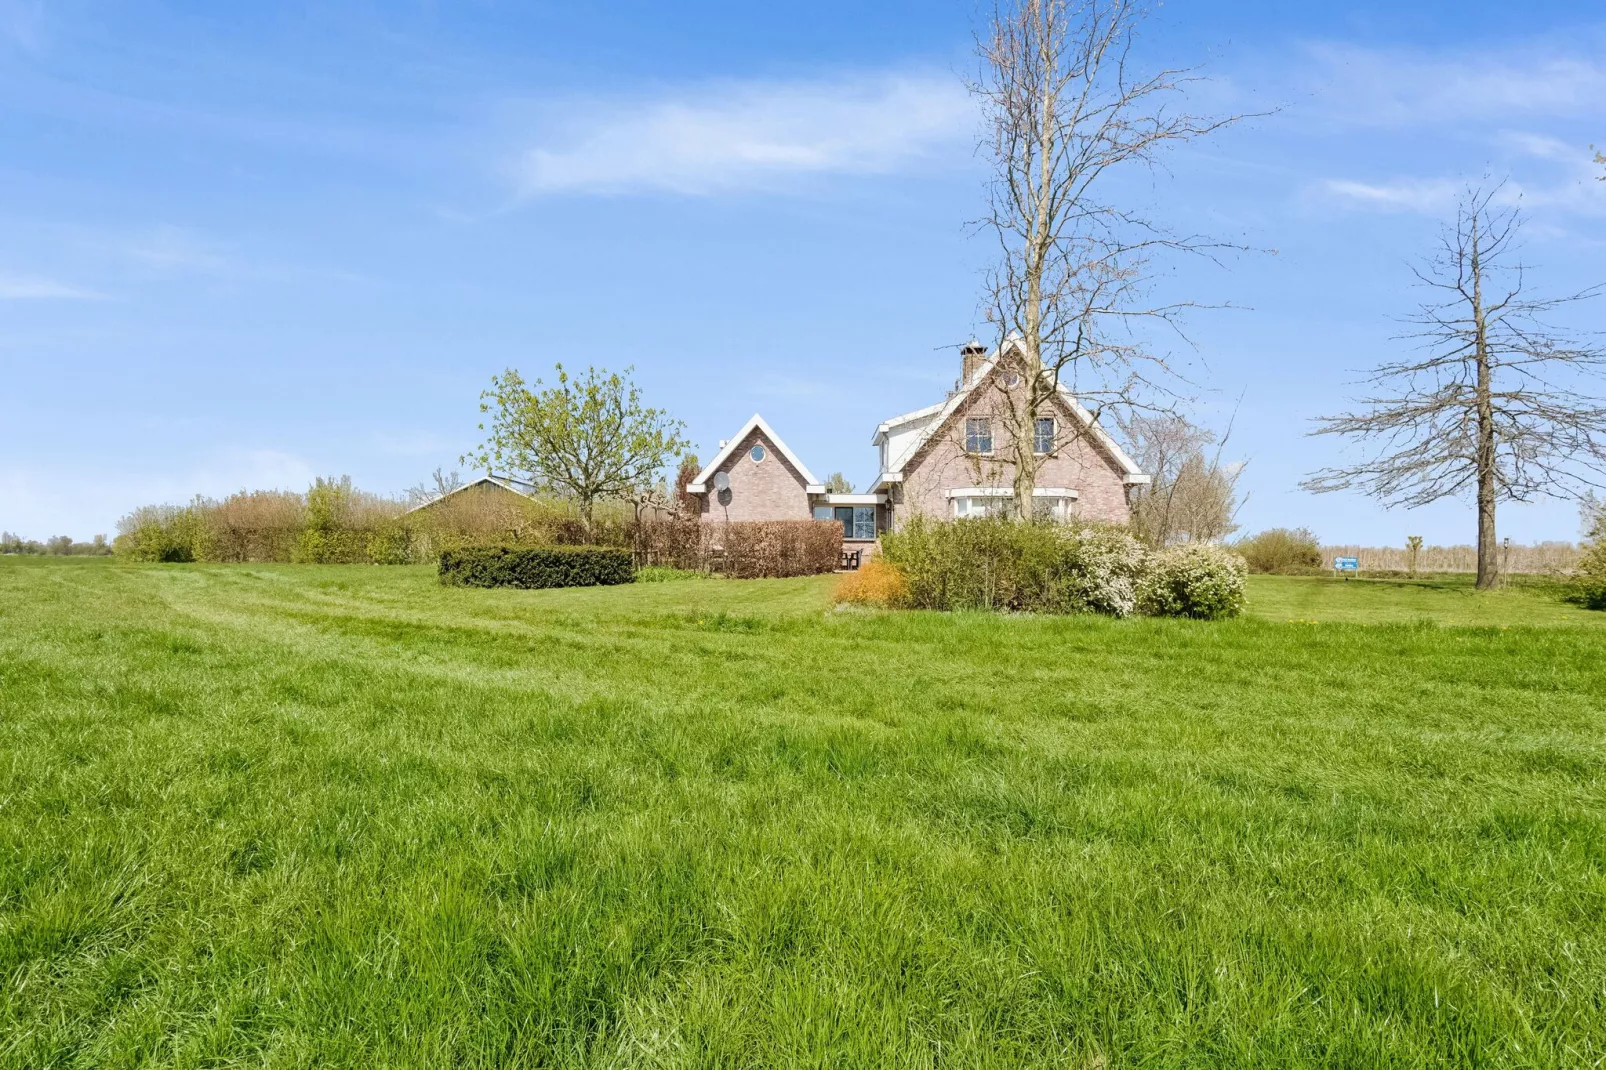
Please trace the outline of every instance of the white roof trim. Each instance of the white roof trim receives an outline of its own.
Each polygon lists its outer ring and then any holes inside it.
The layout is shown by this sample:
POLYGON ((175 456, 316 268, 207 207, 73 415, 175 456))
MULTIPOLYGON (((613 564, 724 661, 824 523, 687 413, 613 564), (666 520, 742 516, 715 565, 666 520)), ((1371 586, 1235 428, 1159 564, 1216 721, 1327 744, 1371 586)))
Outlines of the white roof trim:
POLYGON ((791 464, 804 479, 806 492, 812 494, 824 493, 825 487, 792 451, 759 414, 755 413, 734 436, 727 440, 718 453, 687 487, 688 492, 696 494, 706 493, 711 479, 720 466, 724 464, 751 432, 757 428, 791 464))
POLYGON ((874 493, 858 494, 825 493, 816 495, 819 499, 821 504, 834 505, 874 505, 885 504, 888 500, 887 495, 874 493))
POLYGON ((1092 433, 1094 437, 1112 456, 1123 469, 1128 482, 1150 482, 1150 477, 1144 474, 1137 464, 1103 428, 1092 416, 1065 384, 1060 383, 1057 388, 1065 396, 1068 405, 1083 423, 1092 433))
POLYGON ((872 440, 872 444, 876 444, 891 428, 933 415, 941 410, 946 402, 936 404, 891 418, 878 425, 876 433, 872 440))
MULTIPOLYGON (((937 417, 916 438, 901 456, 890 462, 891 470, 883 475, 876 485, 892 481, 889 476, 901 477, 903 467, 929 440, 932 435, 996 366, 1000 353, 996 349, 977 369, 968 382, 943 404, 901 416, 882 424, 882 428, 937 413, 937 417)), ((1128 480, 1144 475, 1139 467, 1101 426, 1064 383, 1058 383, 1058 389, 1067 405, 1099 445, 1109 452, 1128 480)), ((1019 346, 1019 342, 1011 337, 1003 345, 1019 346)), ((877 438, 883 433, 878 427, 877 438)))
POLYGON ((459 487, 405 510, 403 516, 434 505, 454 495, 483 484, 490 484, 528 498, 533 498, 535 489, 534 485, 508 478, 485 475, 474 479, 459 487))

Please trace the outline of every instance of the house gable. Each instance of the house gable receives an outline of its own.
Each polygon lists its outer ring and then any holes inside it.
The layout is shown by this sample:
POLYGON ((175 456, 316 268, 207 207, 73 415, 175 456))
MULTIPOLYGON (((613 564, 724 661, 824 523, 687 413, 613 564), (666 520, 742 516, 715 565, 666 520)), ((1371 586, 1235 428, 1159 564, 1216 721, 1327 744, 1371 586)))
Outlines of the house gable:
MULTIPOLYGON (((986 388, 1016 363, 1007 349, 1004 360, 996 353, 989 357, 946 403, 889 420, 878 428, 876 440, 888 454, 896 436, 906 440, 898 455, 890 457, 875 489, 900 486, 901 511, 938 516, 952 515, 949 500, 963 489, 975 493, 1007 487, 1013 478, 1005 444, 995 442, 995 451, 984 460, 966 452, 961 441, 961 421, 971 416, 988 416, 994 419, 994 436, 1008 432, 996 391, 986 388), (910 425, 919 430, 912 437, 910 425)), ((1039 488, 1055 488, 1076 502, 1079 515, 1117 524, 1128 519, 1127 488, 1149 480, 1063 384, 1051 401, 1059 417, 1079 430, 1042 460, 1036 479, 1039 488)))
POLYGON ((812 518, 810 496, 824 491, 807 468, 757 414, 722 448, 687 489, 700 497, 703 520, 726 521, 806 520, 812 518), (729 486, 721 491, 716 484, 721 473, 729 479, 729 486))

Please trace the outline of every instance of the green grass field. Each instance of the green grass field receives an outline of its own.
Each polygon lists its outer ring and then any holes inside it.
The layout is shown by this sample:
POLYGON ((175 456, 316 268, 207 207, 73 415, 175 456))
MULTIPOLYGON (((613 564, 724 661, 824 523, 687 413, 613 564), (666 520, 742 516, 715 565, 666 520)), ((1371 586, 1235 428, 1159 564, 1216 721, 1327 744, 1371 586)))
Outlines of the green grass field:
POLYGON ((1170 1067, 1597 1066, 1606 1055, 1606 623, 1532 587, 1479 596, 1460 581, 1408 583, 1255 578, 1250 619, 1220 623, 829 612, 827 580, 662 583, 601 590, 526 592, 443 589, 426 568, 164 565, 0 558, 0 1066, 1170 1067))

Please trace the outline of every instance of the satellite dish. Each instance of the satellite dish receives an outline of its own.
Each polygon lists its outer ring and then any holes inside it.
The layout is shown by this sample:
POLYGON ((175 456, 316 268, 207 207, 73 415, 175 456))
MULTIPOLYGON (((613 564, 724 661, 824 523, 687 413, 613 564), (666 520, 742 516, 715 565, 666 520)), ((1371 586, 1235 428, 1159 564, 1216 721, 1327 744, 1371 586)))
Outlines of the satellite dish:
POLYGON ((718 472, 714 478, 714 485, 717 491, 726 491, 730 489, 730 479, 728 473, 724 472, 718 472))

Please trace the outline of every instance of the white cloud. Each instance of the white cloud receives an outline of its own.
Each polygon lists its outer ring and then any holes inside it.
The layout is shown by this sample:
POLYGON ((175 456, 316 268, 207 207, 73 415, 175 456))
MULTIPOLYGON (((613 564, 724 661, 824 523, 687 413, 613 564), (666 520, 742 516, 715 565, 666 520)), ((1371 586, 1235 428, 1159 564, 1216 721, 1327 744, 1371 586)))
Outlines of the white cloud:
POLYGON ((1308 46, 1309 64, 1304 74, 1308 89, 1329 116, 1347 124, 1402 127, 1470 121, 1501 122, 1532 115, 1548 118, 1606 116, 1606 61, 1591 57, 1585 49, 1569 56, 1567 47, 1551 42, 1540 42, 1493 51, 1450 54, 1401 49, 1375 49, 1328 43, 1308 46))
POLYGON ((748 83, 715 87, 678 98, 584 108, 563 137, 528 151, 522 158, 519 177, 524 194, 628 192, 650 190, 695 194, 777 185, 801 175, 883 173, 932 157, 939 149, 961 152, 974 129, 975 109, 964 87, 950 75, 916 74, 810 83, 748 83))
POLYGON ((1386 181, 1326 179, 1315 186, 1317 197, 1348 208, 1428 214, 1441 217, 1451 212, 1458 199, 1470 186, 1487 186, 1502 174, 1520 174, 1522 178, 1505 178, 1495 200, 1500 204, 1530 210, 1541 209, 1581 216, 1606 216, 1606 184, 1595 180, 1599 175, 1589 149, 1551 136, 1519 131, 1498 131, 1491 140, 1502 153, 1502 169, 1463 177, 1399 178, 1386 181))
POLYGON ((0 300, 47 300, 54 299, 77 300, 100 300, 104 295, 92 291, 46 279, 5 275, 0 275, 0 300))
POLYGON ((1320 183, 1320 189, 1333 199, 1348 206, 1385 211, 1398 211, 1440 215, 1453 206, 1465 185, 1448 179, 1406 179, 1382 183, 1369 183, 1351 180, 1331 179, 1320 183))

